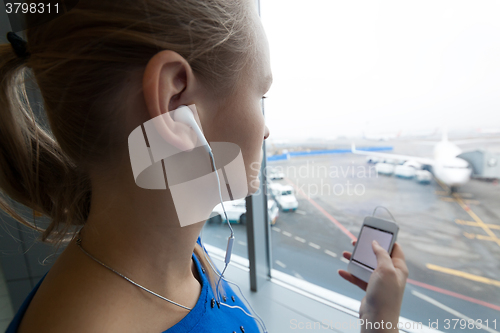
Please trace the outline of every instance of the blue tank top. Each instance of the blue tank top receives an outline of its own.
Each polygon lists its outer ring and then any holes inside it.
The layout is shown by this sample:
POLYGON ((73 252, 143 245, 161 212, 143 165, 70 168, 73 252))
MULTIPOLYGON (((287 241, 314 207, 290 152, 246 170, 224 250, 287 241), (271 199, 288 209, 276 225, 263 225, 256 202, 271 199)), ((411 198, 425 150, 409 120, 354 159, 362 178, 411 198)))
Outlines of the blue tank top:
MULTIPOLYGON (((195 332, 218 333, 256 333, 260 332, 257 324, 255 320, 244 313, 241 309, 230 308, 223 305, 217 306, 214 294, 210 285, 207 274, 194 253, 192 256, 202 283, 202 289, 200 295, 196 304, 183 319, 162 333, 180 333, 195 332)), ((16 333, 23 317, 31 301, 46 275, 46 273, 32 290, 23 303, 8 327, 5 333, 16 333)), ((231 306, 239 306, 249 313, 249 310, 236 294, 227 282, 221 280, 225 293, 221 292, 221 301, 231 306), (222 298, 223 294, 226 298, 225 302, 222 298)), ((197 242, 201 245, 199 236, 197 242)), ((205 248, 202 249, 206 252, 205 248)))

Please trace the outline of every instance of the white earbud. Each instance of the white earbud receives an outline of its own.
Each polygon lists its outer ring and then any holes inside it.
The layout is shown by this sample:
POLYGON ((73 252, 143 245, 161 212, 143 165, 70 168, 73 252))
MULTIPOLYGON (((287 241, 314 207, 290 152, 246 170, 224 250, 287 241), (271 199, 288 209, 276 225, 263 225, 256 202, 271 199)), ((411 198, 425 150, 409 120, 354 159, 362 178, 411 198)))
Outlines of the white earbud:
POLYGON ((197 123, 194 117, 193 111, 187 106, 183 105, 172 111, 172 117, 174 121, 182 123, 187 125, 193 129, 197 135, 198 138, 208 152, 211 153, 211 148, 208 143, 197 123))

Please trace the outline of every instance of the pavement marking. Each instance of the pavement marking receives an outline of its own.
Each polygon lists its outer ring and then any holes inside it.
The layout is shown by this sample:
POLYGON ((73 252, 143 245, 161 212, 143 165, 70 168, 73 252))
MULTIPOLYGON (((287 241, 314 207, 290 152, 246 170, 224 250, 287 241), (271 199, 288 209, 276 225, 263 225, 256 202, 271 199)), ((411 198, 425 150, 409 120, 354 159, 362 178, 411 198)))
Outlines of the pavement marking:
POLYGON ((500 312, 500 306, 490 303, 477 299, 457 293, 446 289, 441 288, 421 282, 408 278, 407 283, 421 287, 429 290, 460 299, 473 303, 481 305, 495 310, 500 312))
POLYGON ((295 276, 296 277, 300 279, 304 280, 304 279, 300 274, 295 272, 294 274, 295 276))
POLYGON ((286 231, 282 231, 282 234, 287 235, 285 236, 291 237, 292 235, 292 234, 286 231))
POLYGON ((245 242, 241 241, 237 241, 238 243, 239 244, 243 246, 246 246, 248 244, 245 242))
POLYGON ((281 232, 281 229, 277 227, 271 227, 271 229, 277 232, 281 232))
POLYGON ((477 239, 482 240, 491 241, 495 242, 495 239, 492 239, 494 238, 479 234, 475 234, 471 233, 463 232, 463 235, 468 238, 471 239, 477 239))
POLYGON ((468 238, 470 239, 474 239, 475 238, 475 234, 471 233, 463 232, 463 235, 468 238))
POLYGON ((296 210, 295 213, 303 215, 306 215, 306 212, 301 210, 296 210))
POLYGON ((306 240, 300 237, 296 236, 293 238, 296 239, 296 240, 301 242, 304 243, 306 242, 306 240))
MULTIPOLYGON (((467 322, 470 320, 475 323, 476 321, 469 317, 443 304, 434 299, 414 290, 410 292, 415 296, 435 306, 440 308, 445 311, 459 318, 466 320, 467 322)), ((500 333, 497 331, 492 329, 492 328, 484 326, 481 326, 481 328, 491 333, 500 333)))
MULTIPOLYGON (((445 189, 445 191, 440 191, 436 190, 435 193, 437 195, 448 196, 450 193, 449 189, 444 187, 440 184, 443 189, 445 189)), ((471 198, 474 196, 470 193, 465 193, 459 192, 461 193, 457 193, 460 197, 465 198, 471 198)))
POLYGON ((492 285, 499 287, 500 287, 500 281, 495 280, 480 276, 460 271, 431 264, 426 264, 426 268, 433 270, 448 274, 457 276, 474 281, 492 285))
POLYGON ((341 257, 340 260, 346 263, 349 263, 349 260, 343 257, 341 257))
POLYGON ((296 186, 292 181, 285 177, 284 179, 293 186, 297 193, 299 193, 306 199, 314 206, 327 218, 333 223, 345 234, 352 240, 356 240, 357 238, 345 227, 318 204, 304 193, 301 189, 296 186))
MULTIPOLYGON (((457 224, 473 226, 479 227, 481 226, 477 223, 473 221, 468 221, 457 219, 455 221, 457 224)), ((493 229, 500 230, 500 225, 490 224, 485 224, 491 229, 493 229)))
POLYGON ((337 254, 329 250, 324 250, 325 253, 333 257, 337 257, 337 254))
MULTIPOLYGON (((455 200, 462 208, 462 209, 466 211, 478 225, 478 226, 482 228, 489 237, 500 246, 500 238, 498 238, 488 226, 488 225, 481 220, 473 211, 462 199, 457 193, 451 193, 452 196, 455 200)), ((449 192, 449 188, 445 187, 446 185, 442 184, 442 182, 436 179, 437 183, 446 191, 447 189, 449 192)))
POLYGON ((319 249, 320 249, 320 246, 317 244, 310 242, 309 241, 308 245, 314 248, 319 249))
POLYGON ((484 235, 477 234, 475 235, 477 240, 478 239, 489 241, 495 241, 497 240, 491 237, 484 236, 484 235))
POLYGON ((286 268, 286 265, 280 261, 279 260, 275 260, 275 263, 283 268, 286 268))
POLYGON ((455 195, 453 195, 455 199, 459 204, 472 218, 485 232, 487 235, 491 237, 493 241, 497 243, 500 247, 500 238, 497 237, 493 232, 472 210, 469 206, 467 206, 461 198, 455 195))

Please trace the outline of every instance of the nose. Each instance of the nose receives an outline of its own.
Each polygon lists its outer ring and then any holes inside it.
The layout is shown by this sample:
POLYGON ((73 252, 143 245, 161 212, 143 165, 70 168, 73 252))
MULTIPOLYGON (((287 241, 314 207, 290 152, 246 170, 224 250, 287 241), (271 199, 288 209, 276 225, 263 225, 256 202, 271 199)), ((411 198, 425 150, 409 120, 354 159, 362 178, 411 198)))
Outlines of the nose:
POLYGON ((267 139, 269 137, 270 133, 269 129, 266 124, 265 128, 264 139, 267 139))

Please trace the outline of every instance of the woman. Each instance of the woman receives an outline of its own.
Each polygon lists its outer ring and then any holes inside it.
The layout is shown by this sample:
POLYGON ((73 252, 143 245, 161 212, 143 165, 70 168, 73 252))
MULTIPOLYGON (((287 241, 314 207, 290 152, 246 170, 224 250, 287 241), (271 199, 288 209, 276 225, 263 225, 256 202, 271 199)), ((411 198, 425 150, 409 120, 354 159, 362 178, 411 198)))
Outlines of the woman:
MULTIPOLYGON (((195 104, 207 142, 233 142, 241 148, 251 194, 255 192, 256 162, 261 162, 261 144, 269 135, 260 107, 260 100, 271 84, 268 44, 253 0, 216 0, 212 1, 180 0, 107 1, 85 0, 67 13, 45 24, 27 30, 29 58, 17 57, 9 43, 0 47, 0 113, 0 186, 7 195, 51 219, 51 224, 43 233, 43 239, 60 244, 65 235, 72 235, 83 226, 79 243, 73 238, 11 324, 10 330, 20 332, 258 332, 257 323, 239 311, 213 305, 213 285, 217 278, 205 256, 198 237, 205 221, 180 227, 170 191, 153 191, 140 188, 134 183, 126 139, 133 129, 147 121, 183 105, 195 104), (20 81, 26 68, 31 68, 41 93, 54 140, 34 119, 22 97, 24 86, 20 81), (180 307, 143 290, 98 263, 94 258, 150 290, 185 307, 180 307)), ((374 274, 361 308, 361 316, 366 319, 397 322, 407 273, 401 248, 395 246, 393 258, 374 244, 380 266, 374 274)), ((239 305, 246 309, 228 285, 223 285, 224 302, 239 305)), ((172 143, 182 141, 186 133, 174 124, 170 129, 172 143)), ((2 208, 25 224, 29 224, 3 200, 2 208)), ((340 271, 341 276, 365 289, 365 285, 345 271, 340 271)))

